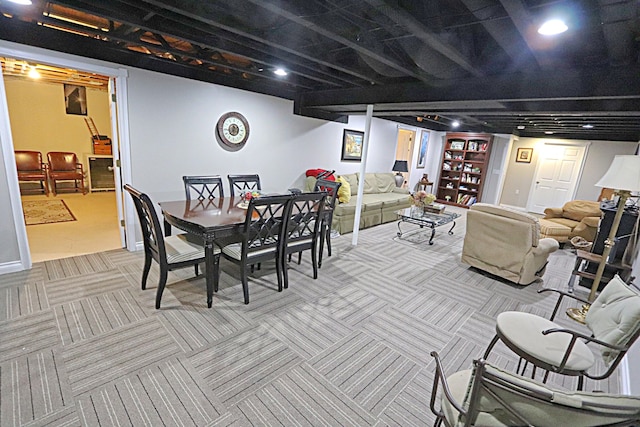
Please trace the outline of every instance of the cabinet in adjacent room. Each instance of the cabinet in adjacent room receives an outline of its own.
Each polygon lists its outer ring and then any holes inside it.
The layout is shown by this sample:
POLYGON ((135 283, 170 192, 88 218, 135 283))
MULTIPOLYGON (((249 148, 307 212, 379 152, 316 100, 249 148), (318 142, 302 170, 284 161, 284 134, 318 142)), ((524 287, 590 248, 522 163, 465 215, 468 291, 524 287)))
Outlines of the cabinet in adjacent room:
POLYGON ((443 153, 436 195, 439 202, 464 207, 468 207, 481 200, 482 191, 486 178, 492 141, 493 137, 489 134, 467 133, 447 133, 443 153))

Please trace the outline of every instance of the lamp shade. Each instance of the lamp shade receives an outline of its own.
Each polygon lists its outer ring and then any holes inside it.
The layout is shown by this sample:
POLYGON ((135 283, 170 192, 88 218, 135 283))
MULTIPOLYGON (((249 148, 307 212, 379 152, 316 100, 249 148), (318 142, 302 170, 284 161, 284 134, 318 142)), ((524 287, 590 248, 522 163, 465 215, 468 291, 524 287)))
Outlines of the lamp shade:
POLYGON ((408 172, 408 162, 404 160, 396 160, 393 166, 392 171, 397 172, 408 172))
POLYGON ((640 156, 636 155, 616 155, 608 170, 600 180, 594 185, 601 187, 619 190, 636 191, 640 191, 640 156))

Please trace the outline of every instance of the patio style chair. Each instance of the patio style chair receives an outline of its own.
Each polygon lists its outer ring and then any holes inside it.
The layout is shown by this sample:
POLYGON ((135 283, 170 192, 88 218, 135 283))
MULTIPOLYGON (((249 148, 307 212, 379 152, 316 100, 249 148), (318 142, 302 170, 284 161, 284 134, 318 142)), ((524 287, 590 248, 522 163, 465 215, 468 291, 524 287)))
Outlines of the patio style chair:
MULTIPOLYGON (((592 334, 586 334, 563 327, 553 322, 562 300, 566 296, 587 304, 587 301, 575 295, 552 289, 542 289, 537 292, 553 291, 559 293, 559 298, 549 320, 526 312, 503 312, 498 315, 495 335, 482 358, 486 359, 496 343, 500 340, 522 359, 535 365, 531 376, 535 376, 535 368, 538 367, 546 371, 543 382, 546 382, 549 372, 579 377, 578 390, 582 390, 585 377, 597 380, 608 378, 618 365, 628 350, 640 334, 640 295, 624 282, 617 274, 607 285, 591 305, 584 322, 592 334), (602 374, 594 373, 589 371, 596 362, 593 353, 587 345, 591 343, 598 345, 602 358, 609 368, 602 374)), ((525 362, 521 374, 527 368, 525 362)))
POLYGON ((285 235, 283 254, 282 260, 283 266, 283 270, 284 288, 288 287, 288 258, 289 254, 298 253, 301 257, 301 253, 306 250, 311 250, 313 273, 313 278, 317 280, 318 274, 318 243, 321 232, 321 224, 327 196, 325 192, 313 192, 295 195, 291 204, 287 228, 285 235))
POLYGON ((51 187, 54 197, 58 192, 57 181, 74 181, 74 186, 70 188, 72 191, 85 193, 84 176, 83 165, 79 162, 75 153, 69 152, 47 152, 49 177, 51 181, 51 187))
POLYGON ((230 188, 231 196, 242 193, 243 191, 252 190, 261 190, 261 185, 259 175, 255 174, 251 174, 247 175, 228 175, 229 186, 230 188))
MULTIPOLYGON (((197 277, 198 273, 198 263, 205 263, 204 247, 188 241, 185 234, 164 237, 154 206, 149 196, 126 184, 123 188, 131 195, 138 215, 143 237, 145 260, 141 284, 144 291, 153 259, 159 264, 160 272, 155 305, 156 309, 160 308, 162 296, 166 283, 169 271, 193 265, 197 277)), ((214 247, 214 266, 215 288, 217 288, 220 248, 214 247)), ((212 297, 212 290, 207 289, 207 300, 210 301, 212 297)))
POLYGON ((291 202, 294 196, 290 195, 281 195, 277 196, 265 196, 250 199, 242 229, 240 242, 228 244, 222 248, 222 257, 240 266, 245 305, 249 303, 248 273, 252 265, 271 260, 275 260, 278 286, 280 292, 283 288, 282 266, 283 238, 291 202))
POLYGON ((325 200, 325 206, 321 221, 321 231, 319 247, 318 266, 320 268, 322 264, 323 251, 325 240, 327 244, 327 252, 328 256, 332 256, 331 243, 331 227, 333 219, 333 214, 337 198, 338 198, 338 191, 342 184, 341 182, 318 179, 317 180, 313 191, 321 191, 327 193, 327 197, 325 200))
POLYGON ((594 392, 570 392, 553 388, 529 379, 503 371, 481 360, 474 360, 473 369, 457 372, 445 378, 442 362, 436 352, 430 353, 435 359, 436 371, 430 401, 430 408, 437 418, 434 426, 483 426, 527 426, 546 427, 631 426, 640 424, 640 397, 594 392), (438 387, 442 388, 439 408, 436 408, 438 387))
POLYGON ((41 192, 48 196, 49 191, 48 182, 48 166, 43 162, 41 153, 37 151, 16 150, 14 153, 16 162, 18 181, 21 182, 39 182, 39 188, 27 188, 21 189, 21 194, 37 193, 41 192))
POLYGON ((212 200, 216 198, 224 197, 224 191, 222 182, 222 178, 218 175, 214 176, 184 176, 182 177, 185 189, 186 200, 190 202, 192 194, 196 197, 197 200, 203 200, 207 199, 212 200))

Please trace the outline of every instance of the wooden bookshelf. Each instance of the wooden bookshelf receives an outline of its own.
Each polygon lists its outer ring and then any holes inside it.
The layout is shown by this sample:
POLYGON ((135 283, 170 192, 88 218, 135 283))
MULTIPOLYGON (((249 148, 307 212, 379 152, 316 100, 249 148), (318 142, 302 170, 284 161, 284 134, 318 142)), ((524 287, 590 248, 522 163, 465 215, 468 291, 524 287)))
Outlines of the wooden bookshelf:
POLYGON ((489 134, 467 133, 447 133, 443 153, 436 195, 439 202, 455 206, 468 207, 481 200, 482 191, 486 178, 492 141, 493 137, 489 134))

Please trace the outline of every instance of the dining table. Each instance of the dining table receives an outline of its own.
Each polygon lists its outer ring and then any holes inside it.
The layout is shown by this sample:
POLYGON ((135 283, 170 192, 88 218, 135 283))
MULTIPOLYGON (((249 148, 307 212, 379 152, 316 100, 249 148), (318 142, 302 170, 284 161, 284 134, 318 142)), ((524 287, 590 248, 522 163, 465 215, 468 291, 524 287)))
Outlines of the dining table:
POLYGON ((246 204, 240 196, 220 197, 215 199, 167 201, 159 202, 164 219, 165 235, 170 235, 173 226, 197 238, 201 239, 204 246, 205 260, 205 276, 207 292, 207 304, 210 309, 212 304, 215 279, 214 272, 215 255, 214 251, 215 241, 241 234, 241 230, 247 215, 246 204))

